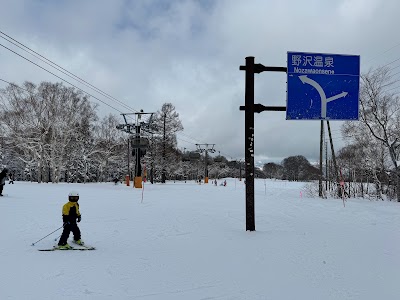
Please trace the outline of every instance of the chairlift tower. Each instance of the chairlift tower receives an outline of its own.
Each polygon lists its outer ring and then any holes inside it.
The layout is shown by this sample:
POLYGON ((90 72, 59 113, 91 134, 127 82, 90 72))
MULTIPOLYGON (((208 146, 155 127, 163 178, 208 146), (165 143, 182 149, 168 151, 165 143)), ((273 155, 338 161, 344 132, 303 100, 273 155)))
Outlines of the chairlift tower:
POLYGON ((215 144, 210 144, 204 143, 206 144, 195 144, 197 148, 197 150, 201 153, 205 152, 205 170, 204 183, 208 183, 208 152, 214 153, 216 151, 214 148, 215 144))
MULTIPOLYGON (((137 188, 142 188, 142 176, 141 157, 144 156, 149 145, 149 141, 146 135, 142 135, 141 128, 145 133, 149 133, 150 129, 150 125, 154 113, 146 113, 141 110, 140 112, 132 113, 124 113, 122 114, 126 124, 121 124, 117 125, 117 129, 123 130, 133 136, 133 138, 129 138, 132 151, 132 155, 135 156, 135 164, 134 187, 137 188), (126 116, 129 115, 135 115, 135 124, 128 122, 126 116), (149 115, 149 118, 146 120, 142 119, 142 115, 149 115)), ((129 168, 129 158, 128 160, 128 170, 129 168)), ((128 152, 129 150, 129 142, 128 144, 128 152)))

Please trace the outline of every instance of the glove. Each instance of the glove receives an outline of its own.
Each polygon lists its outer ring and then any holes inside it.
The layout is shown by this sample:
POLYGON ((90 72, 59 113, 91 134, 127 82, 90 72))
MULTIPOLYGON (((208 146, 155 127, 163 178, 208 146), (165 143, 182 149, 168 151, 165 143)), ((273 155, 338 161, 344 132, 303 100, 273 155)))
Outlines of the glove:
POLYGON ((77 219, 78 224, 81 220, 81 216, 78 216, 77 219))

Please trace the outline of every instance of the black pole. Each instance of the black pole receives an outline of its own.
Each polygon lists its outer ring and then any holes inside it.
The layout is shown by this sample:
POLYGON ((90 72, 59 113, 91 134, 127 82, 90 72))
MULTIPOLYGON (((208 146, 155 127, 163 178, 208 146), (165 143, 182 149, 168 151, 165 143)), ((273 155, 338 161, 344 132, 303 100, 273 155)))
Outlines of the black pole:
POLYGON ((320 172, 319 177, 319 197, 323 198, 323 185, 322 181, 323 173, 323 137, 324 129, 323 120, 321 120, 320 123, 320 163, 319 168, 320 172))
POLYGON ((164 183, 166 182, 166 165, 165 167, 166 161, 166 113, 164 113, 163 120, 163 144, 162 161, 162 167, 161 182, 164 183))
POLYGON ((245 106, 240 106, 239 110, 245 110, 245 166, 246 200, 246 230, 255 231, 254 182, 254 114, 255 112, 259 113, 266 110, 273 111, 286 111, 286 107, 277 107, 265 106, 261 104, 254 104, 254 74, 266 71, 283 72, 287 72, 287 67, 270 67, 254 63, 255 59, 254 57, 246 57, 246 65, 238 69, 246 71, 245 80, 245 106))
POLYGON ((328 193, 328 181, 329 177, 328 166, 328 152, 327 143, 325 140, 325 189, 328 193))
MULTIPOLYGON (((130 140, 128 136, 127 143, 128 141, 127 149, 128 147, 127 160, 128 163, 127 168, 127 174, 130 178, 131 177, 130 170, 130 158, 131 154, 130 149, 130 140)), ((130 179, 131 181, 131 178, 130 179)))
POLYGON ((327 120, 327 125, 329 136, 331 148, 332 157, 334 166, 334 170, 336 182, 337 188, 338 197, 341 197, 341 192, 340 183, 339 172, 336 160, 333 143, 330 126, 329 120, 327 120))
POLYGON ((254 57, 246 57, 245 93, 245 162, 246 194, 246 231, 255 231, 255 218, 254 195, 254 57))
POLYGON ((208 181, 208 152, 206 148, 205 153, 205 172, 204 183, 206 183, 206 177, 208 181))
POLYGON ((150 175, 150 181, 152 185, 154 182, 154 172, 153 167, 154 169, 154 164, 152 160, 151 164, 150 175))
POLYGON ((50 233, 37 241, 33 243, 32 242, 32 246, 33 246, 37 243, 50 235, 55 232, 59 230, 65 226, 65 224, 62 224, 64 225, 55 230, 50 233))
MULTIPOLYGON (((141 167, 140 159, 141 153, 140 148, 138 148, 134 151, 136 151, 136 160, 135 173, 135 177, 141 177, 142 170, 141 167)), ((136 137, 139 138, 140 138, 140 127, 138 124, 136 127, 136 137)))

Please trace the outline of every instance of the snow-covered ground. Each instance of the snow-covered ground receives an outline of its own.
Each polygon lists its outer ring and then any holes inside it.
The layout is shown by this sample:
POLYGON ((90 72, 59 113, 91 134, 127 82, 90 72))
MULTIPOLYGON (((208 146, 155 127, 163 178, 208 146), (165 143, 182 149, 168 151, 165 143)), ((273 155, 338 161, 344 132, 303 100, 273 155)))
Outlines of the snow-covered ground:
POLYGON ((55 184, 18 182, 5 185, 5 197, 0 198, 0 299, 174 299, 325 299, 400 299, 400 203, 350 199, 343 208, 342 200, 327 200, 306 198, 302 183, 256 180, 255 208, 256 212, 256 232, 245 232, 245 184, 234 179, 228 179, 227 187, 181 182, 153 185, 146 183, 143 190, 111 183, 93 184, 55 184), (40 252, 36 250, 52 247, 61 230, 32 246, 30 245, 62 225, 61 210, 70 190, 78 190, 80 194, 81 224, 82 237, 86 243, 97 247, 96 251, 66 251, 40 252))

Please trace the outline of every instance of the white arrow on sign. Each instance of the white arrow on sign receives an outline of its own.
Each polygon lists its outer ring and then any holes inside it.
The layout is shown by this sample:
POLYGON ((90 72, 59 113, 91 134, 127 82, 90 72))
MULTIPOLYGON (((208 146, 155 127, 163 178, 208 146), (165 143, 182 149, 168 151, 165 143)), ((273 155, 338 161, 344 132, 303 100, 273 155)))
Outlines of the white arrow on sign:
POLYGON ((315 81, 307 77, 307 75, 302 75, 298 77, 302 82, 304 84, 308 84, 314 87, 318 92, 321 98, 321 116, 324 120, 326 117, 326 115, 327 103, 334 100, 347 96, 348 92, 343 92, 331 97, 327 98, 325 93, 321 86, 315 81))

